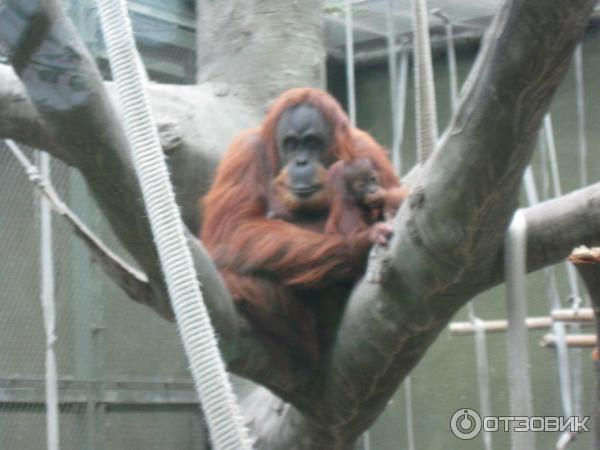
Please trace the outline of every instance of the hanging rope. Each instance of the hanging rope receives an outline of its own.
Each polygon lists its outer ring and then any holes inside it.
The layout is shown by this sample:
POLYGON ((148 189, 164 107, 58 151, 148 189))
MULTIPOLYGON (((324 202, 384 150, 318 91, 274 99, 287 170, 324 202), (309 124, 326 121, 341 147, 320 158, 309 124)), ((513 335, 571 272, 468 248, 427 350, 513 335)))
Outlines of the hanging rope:
POLYGON ((352 126, 356 126, 356 111, 355 88, 354 55, 353 17, 352 12, 352 0, 346 0, 345 9, 345 39, 346 61, 347 98, 348 102, 348 110, 349 116, 352 126))
POLYGON ((427 6, 426 0, 413 0, 413 18, 414 72, 416 119, 417 150, 419 163, 424 163, 434 150, 438 134, 437 117, 430 42, 427 6))
POLYGON ((205 415, 214 447, 219 450, 224 449, 239 450, 251 447, 241 416, 218 349, 217 343, 201 293, 191 254, 186 242, 183 226, 176 203, 165 160, 143 84, 143 75, 139 62, 125 0, 99 0, 98 3, 103 34, 107 45, 109 60, 124 114, 126 134, 133 152, 133 162, 139 181, 162 268, 190 367, 205 415))
POLYGON ((397 106, 396 102, 397 96, 397 71, 396 38, 394 18, 394 0, 386 0, 385 4, 386 8, 385 14, 386 20, 386 30, 388 58, 388 71, 391 117, 392 133, 394 133, 397 119, 397 106))
POLYGON ((407 43, 403 41, 400 53, 400 59, 398 72, 397 91, 397 98, 394 99, 396 115, 394 122, 393 132, 392 155, 392 161, 397 174, 400 175, 403 169, 402 156, 402 146, 404 139, 404 131, 405 125, 406 109, 408 70, 408 56, 407 43))
MULTIPOLYGON (((585 92, 584 87, 583 64, 582 49, 583 45, 581 42, 576 48, 574 61, 575 69, 576 96, 578 123, 578 133, 580 169, 580 184, 583 188, 588 185, 588 149, 586 131, 585 92)), ((580 349, 576 349, 573 360, 573 379, 575 380, 574 393, 574 413, 580 417, 583 413, 582 401, 583 395, 583 386, 581 381, 582 367, 582 357, 580 349)), ((576 298, 572 298, 573 302, 573 307, 578 307, 583 304, 590 306, 590 300, 588 295, 580 296, 576 298)), ((573 330, 576 334, 581 329, 578 325, 573 330)), ((568 263, 567 265, 572 268, 571 272, 575 271, 572 265, 568 263)), ((579 286, 575 279, 574 286, 579 286)))
POLYGON ((580 170, 580 184, 582 188, 588 185, 588 148, 586 134, 585 92, 584 89, 583 66, 582 57, 582 44, 580 43, 576 48, 574 58, 575 79, 576 87, 576 101, 577 107, 578 129, 579 154, 580 170))

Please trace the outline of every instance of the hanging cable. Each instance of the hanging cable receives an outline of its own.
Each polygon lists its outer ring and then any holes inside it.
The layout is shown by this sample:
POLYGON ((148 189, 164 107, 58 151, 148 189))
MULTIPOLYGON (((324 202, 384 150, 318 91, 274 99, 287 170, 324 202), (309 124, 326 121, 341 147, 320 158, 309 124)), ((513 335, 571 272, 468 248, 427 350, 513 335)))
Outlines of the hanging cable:
MULTIPOLYGON (((47 439, 47 450, 60 450, 59 431, 58 382, 55 349, 56 338, 55 331, 56 314, 55 309, 54 282, 54 273, 52 227, 51 207, 47 199, 39 194, 40 218, 40 255, 41 289, 40 295, 43 312, 44 325, 46 338, 45 367, 45 392, 47 439)), ((41 169, 41 180, 45 183, 49 182, 51 175, 49 154, 38 152, 37 156, 41 169)))
POLYGON ((346 61, 347 98, 348 102, 348 110, 349 116, 352 126, 356 126, 356 111, 355 88, 354 55, 353 19, 352 10, 352 0, 346 0, 345 9, 345 39, 346 61))
MULTIPOLYGON (((531 382, 529 370, 530 364, 528 345, 528 334, 526 325, 527 309, 526 280, 526 249, 527 225, 525 217, 521 210, 517 210, 509 227, 505 242, 505 268, 507 292, 507 312, 508 320, 507 341, 508 355, 508 372, 510 395, 510 411, 512 416, 532 416, 532 401, 531 382)), ((533 432, 511 432, 512 450, 535 449, 533 432)))
POLYGON ((402 146, 404 139, 404 134, 406 111, 408 68, 408 55, 407 42, 403 42, 400 52, 400 58, 398 70, 397 93, 397 97, 394 101, 396 105, 396 117, 393 130, 394 133, 392 147, 392 161, 397 175, 401 175, 403 169, 402 156, 402 146))
POLYGON ((143 84, 143 78, 125 0, 98 0, 102 31, 107 45, 109 60, 124 114, 125 128, 133 156, 134 166, 137 174, 168 290, 199 397, 203 408, 214 447, 219 450, 226 449, 236 450, 249 449, 251 445, 219 352, 216 339, 201 293, 191 254, 186 242, 183 226, 175 200, 164 156, 161 149, 157 132, 143 84))
POLYGON ((454 114, 456 110, 458 99, 458 84, 457 69, 453 26, 448 16, 442 12, 439 8, 434 8, 432 11, 433 15, 439 18, 444 24, 446 37, 446 48, 449 79, 449 86, 451 110, 454 114))
POLYGON ((414 72, 416 119, 417 150, 419 163, 424 163, 435 148, 438 132, 436 105, 429 31, 428 17, 426 0, 413 0, 413 20, 414 72))
MULTIPOLYGON (((574 62, 575 68, 576 96, 578 123, 578 133, 580 170, 580 186, 585 188, 588 184, 588 149, 586 133, 585 90, 583 71, 583 42, 576 47, 574 62)), ((583 393, 583 385, 580 378, 583 370, 581 350, 578 348, 574 355, 573 362, 573 378, 576 382, 574 389, 574 413, 580 417, 583 413, 582 403, 583 393)), ((584 304, 590 307, 590 301, 589 296, 585 295, 579 296, 578 292, 578 298, 572 298, 574 308, 584 304)), ((571 272, 576 272, 571 264, 566 263, 571 268, 571 272)), ((574 286, 579 286, 577 280, 574 280, 574 286)), ((577 333, 579 327, 575 327, 574 332, 577 333)))
POLYGON ((588 185, 588 149, 586 133, 585 93, 584 88, 582 53, 582 42, 576 48, 574 58, 575 79, 576 87, 576 101, 577 107, 578 129, 579 156, 580 168, 580 184, 582 188, 588 185))
POLYGON ((397 118, 397 106, 396 102, 397 96, 397 58, 396 37, 394 19, 394 0, 386 0, 386 13, 385 11, 386 23, 387 51, 388 55, 388 70, 389 88, 391 113, 392 135, 392 143, 393 141, 397 118))

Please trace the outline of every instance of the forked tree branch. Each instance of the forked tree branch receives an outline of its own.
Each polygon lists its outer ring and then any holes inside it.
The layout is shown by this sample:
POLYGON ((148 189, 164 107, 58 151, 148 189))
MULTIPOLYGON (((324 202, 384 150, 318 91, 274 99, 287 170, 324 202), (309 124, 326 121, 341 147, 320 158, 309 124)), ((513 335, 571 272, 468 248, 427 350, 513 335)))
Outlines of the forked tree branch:
MULTIPOLYGON (((235 310, 225 287, 201 245, 190 232, 189 240, 213 322, 229 349, 225 349, 233 371, 270 387, 281 399, 261 388, 247 402, 260 445, 271 449, 352 448, 357 437, 375 420, 406 374, 410 372, 457 309, 475 293, 498 282, 497 269, 504 234, 516 204, 521 175, 530 158, 537 131, 553 95, 567 69, 573 48, 582 34, 595 0, 507 0, 494 20, 477 63, 469 79, 462 104, 432 158, 415 174, 411 196, 400 211, 388 257, 390 262, 382 284, 360 282, 349 301, 333 351, 313 383, 302 383, 298 374, 290 370, 284 347, 279 358, 268 352, 235 310)), ((146 272, 153 295, 151 307, 168 315, 170 310, 162 278, 118 112, 95 67, 57 1, 11 0, 0 14, 0 39, 5 43, 26 92, 5 68, 0 68, 0 77, 12 80, 8 87, 0 85, 0 101, 18 106, 0 112, 0 135, 42 146, 83 173, 93 195, 121 242, 146 272), (38 75, 49 67, 57 71, 54 83, 38 75), (30 137, 21 127, 26 124, 34 131, 30 137)), ((164 116, 172 175, 187 222, 191 229, 197 227, 197 198, 205 191, 212 171, 228 139, 238 130, 254 124, 255 112, 218 83, 192 87, 149 87, 159 117, 164 116)), ((573 238, 594 241, 599 237, 589 221, 599 217, 598 185, 525 211, 530 225, 530 267, 535 268, 556 262, 572 244, 562 233, 574 223, 581 223, 573 238), (550 231, 544 222, 556 224, 550 231)), ((218 82, 219 68, 212 67, 206 78, 218 82)))

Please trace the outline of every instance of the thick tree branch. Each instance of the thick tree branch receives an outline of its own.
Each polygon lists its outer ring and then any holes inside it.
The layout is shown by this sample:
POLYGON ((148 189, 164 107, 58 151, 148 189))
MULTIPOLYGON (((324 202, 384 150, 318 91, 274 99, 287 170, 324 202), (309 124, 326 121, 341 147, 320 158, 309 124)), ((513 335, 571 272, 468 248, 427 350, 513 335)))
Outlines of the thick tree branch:
MULTIPOLYGON (((219 85, 185 86, 153 84, 147 86, 149 96, 156 120, 162 144, 169 163, 175 189, 184 220, 192 232, 198 233, 200 214, 198 201, 208 190, 212 176, 227 142, 242 128, 254 127, 256 114, 237 98, 224 92, 219 85)), ((75 165, 72 154, 59 145, 51 130, 32 103, 25 88, 10 66, 0 64, 0 102, 4 107, 0 111, 0 138, 8 138, 36 148, 41 148, 70 165, 75 165)), ((120 127, 121 115, 113 83, 103 82, 104 88, 117 115, 107 119, 120 127)))
POLYGON ((198 24, 197 29, 198 81, 222 83, 262 112, 277 95, 290 88, 302 86, 324 87, 325 77, 325 55, 323 41, 322 0, 307 0, 291 2, 287 0, 230 0, 226 2, 216 2, 209 0, 198 0, 198 24))
MULTIPOLYGON (((591 0, 538 2, 534 0, 514 0, 503 3, 487 33, 484 45, 467 83, 459 109, 436 151, 416 176, 412 186, 413 193, 397 216, 395 237, 391 244, 391 268, 382 285, 361 283, 352 295, 339 331, 330 366, 326 371, 326 384, 318 395, 331 403, 319 420, 329 420, 340 442, 356 437, 380 412, 405 375, 411 370, 457 309, 469 299, 465 287, 474 283, 469 267, 495 260, 502 245, 504 234, 516 205, 522 174, 531 156, 539 127, 553 95, 568 68, 572 51, 583 33, 595 2, 591 0)), ((476 274, 479 279, 489 279, 489 272, 483 271, 476 274)))

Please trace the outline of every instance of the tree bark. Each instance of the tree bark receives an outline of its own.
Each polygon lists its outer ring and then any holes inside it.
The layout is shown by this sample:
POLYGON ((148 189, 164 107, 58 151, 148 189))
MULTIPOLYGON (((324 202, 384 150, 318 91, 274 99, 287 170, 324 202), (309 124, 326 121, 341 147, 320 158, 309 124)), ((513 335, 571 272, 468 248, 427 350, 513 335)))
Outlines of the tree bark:
POLYGON ((198 58, 198 83, 216 82, 221 84, 261 112, 265 111, 271 100, 287 89, 300 86, 325 87, 325 50, 323 44, 323 18, 321 0, 290 1, 286 0, 230 0, 226 2, 216 2, 209 0, 198 0, 197 52, 198 58))

